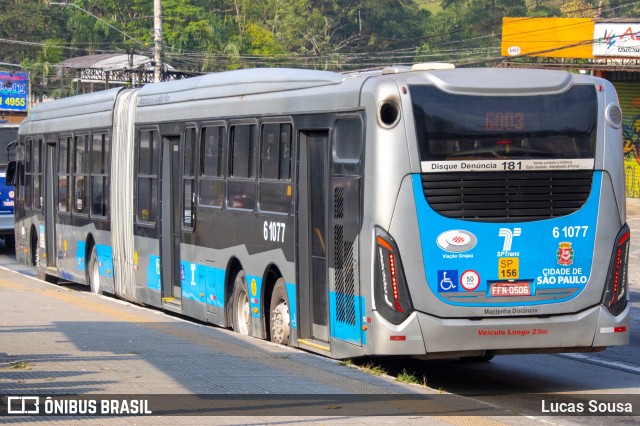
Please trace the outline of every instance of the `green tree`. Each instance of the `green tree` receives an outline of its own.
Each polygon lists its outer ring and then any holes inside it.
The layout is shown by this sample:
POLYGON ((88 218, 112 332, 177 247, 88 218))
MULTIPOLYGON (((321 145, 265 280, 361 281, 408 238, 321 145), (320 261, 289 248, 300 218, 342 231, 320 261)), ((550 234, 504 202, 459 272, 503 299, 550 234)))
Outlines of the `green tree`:
POLYGON ((153 43, 152 25, 153 21, 148 18, 153 16, 153 3, 145 0, 134 0, 130 1, 118 0, 77 0, 73 3, 79 7, 65 6, 61 12, 67 16, 67 30, 71 37, 71 43, 78 48, 85 50, 84 54, 93 54, 116 49, 123 50, 135 49, 150 52, 150 47, 153 43))
POLYGON ((569 0, 564 2, 560 9, 563 17, 570 18, 595 18, 599 15, 598 9, 584 0, 569 0))
POLYGON ((442 0, 441 5, 443 10, 430 21, 436 22, 440 31, 429 35, 425 44, 421 48, 421 53, 456 62, 478 65, 494 61, 499 58, 499 50, 501 38, 502 17, 510 17, 527 16, 528 11, 525 0, 442 0))
POLYGON ((27 58, 34 59, 40 50, 39 43, 46 38, 55 37, 63 37, 64 20, 55 14, 40 0, 1 0, 0 5, 0 49, 0 57, 2 62, 19 63, 27 58))
POLYGON ((63 60, 64 41, 60 39, 47 39, 43 44, 35 59, 24 59, 21 64, 29 71, 31 79, 32 88, 32 92, 37 95, 46 96, 51 96, 53 91, 59 88, 52 84, 61 77, 58 74, 59 70, 54 66, 63 60))

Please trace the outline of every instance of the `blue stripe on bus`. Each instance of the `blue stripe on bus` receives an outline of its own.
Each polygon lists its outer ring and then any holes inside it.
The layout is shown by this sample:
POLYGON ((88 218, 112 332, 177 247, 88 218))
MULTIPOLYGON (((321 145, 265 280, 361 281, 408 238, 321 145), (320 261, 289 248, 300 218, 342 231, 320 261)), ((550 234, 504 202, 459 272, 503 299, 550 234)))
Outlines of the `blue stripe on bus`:
POLYGON ((153 290, 160 292, 161 290, 160 261, 160 257, 153 255, 149 257, 149 265, 147 269, 147 287, 153 290))
MULTIPOLYGON (((95 247, 98 260, 98 267, 100 275, 112 278, 113 271, 112 252, 111 246, 101 245, 96 244, 95 247)), ((86 243, 78 241, 77 244, 75 259, 75 265, 77 270, 84 272, 90 259, 85 257, 86 251, 86 243)))
POLYGON ((362 326, 362 308, 364 305, 364 298, 360 296, 347 295, 342 293, 330 292, 329 296, 330 300, 331 323, 330 332, 333 338, 358 345, 366 344, 366 333, 363 333, 362 326), (338 317, 337 298, 348 298, 341 300, 341 305, 347 304, 350 305, 352 304, 355 317, 353 323, 346 321, 341 321, 338 317))
POLYGON ((290 322, 292 328, 297 328, 297 313, 296 292, 296 288, 295 284, 291 283, 286 283, 286 287, 288 298, 289 304, 290 322))
POLYGON ((181 264, 181 295, 182 299, 187 299, 203 303, 205 302, 205 297, 206 291, 205 286, 206 282, 205 277, 205 272, 206 266, 182 261, 181 264))
POLYGON ((428 287, 433 294, 445 303, 456 306, 486 307, 539 305, 557 303, 573 299, 581 293, 589 280, 592 266, 600 194, 602 182, 602 171, 594 171, 591 192, 585 204, 577 211, 570 215, 529 222, 501 223, 477 222, 448 218, 437 213, 429 206, 424 194, 420 174, 412 174, 412 180, 422 251, 424 271, 428 287), (489 281, 505 281, 510 278, 499 278, 499 263, 503 259, 515 259, 519 262, 517 279, 531 282, 531 294, 547 289, 574 289, 573 295, 551 300, 540 300, 504 302, 485 301, 491 298, 489 281), (438 246, 437 239, 447 231, 454 233, 461 230, 476 237, 478 243, 466 251, 448 252, 438 246), (468 274, 480 281, 476 289, 466 291, 462 286, 462 276, 468 274), (487 296, 484 301, 473 302, 465 299, 474 293, 487 296), (445 279, 447 286, 441 286, 445 279), (560 259, 563 254, 567 259, 560 259))
POLYGON ((104 245, 96 245, 96 251, 98 260, 98 264, 99 274, 113 279, 113 277, 112 247, 104 245))
POLYGON ((252 276, 247 274, 246 277, 246 281, 248 288, 248 295, 250 303, 250 309, 252 317, 259 318, 261 313, 261 295, 262 279, 256 276, 252 276))
MULTIPOLYGON (((181 298, 187 299, 223 309, 225 296, 224 290, 225 276, 226 270, 201 264, 186 262, 181 262, 181 298)), ((259 318, 262 313, 262 300, 261 296, 262 286, 262 277, 246 275, 251 312, 252 317, 259 318)), ((147 271, 147 287, 161 293, 160 264, 160 256, 150 256, 147 271)), ((296 288, 294 283, 285 283, 289 299, 290 318, 292 328, 297 328, 296 295, 296 288)))
POLYGON ((76 256, 76 268, 81 271, 85 271, 86 270, 85 263, 86 243, 81 241, 78 241, 77 245, 76 256))
POLYGON ((223 269, 205 266, 201 266, 201 270, 203 271, 199 278, 204 279, 207 298, 206 303, 209 305, 219 308, 224 308, 224 298, 225 300, 224 288, 225 270, 223 269))

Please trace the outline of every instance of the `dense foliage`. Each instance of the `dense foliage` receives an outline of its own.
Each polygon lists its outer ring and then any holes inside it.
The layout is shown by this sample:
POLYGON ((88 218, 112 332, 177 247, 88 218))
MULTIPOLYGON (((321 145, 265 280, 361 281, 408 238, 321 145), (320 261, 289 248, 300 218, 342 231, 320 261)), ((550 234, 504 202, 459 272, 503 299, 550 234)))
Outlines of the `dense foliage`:
MULTIPOLYGON (((640 0, 293 0, 162 0, 164 60, 179 70, 203 72, 254 66, 292 66, 310 68, 343 70, 440 60, 463 64, 484 64, 499 59, 501 23, 504 16, 625 17, 638 16, 640 0)), ((1 0, 0 5, 0 61, 21 64, 31 70, 34 82, 44 90, 56 79, 54 64, 63 59, 88 54, 131 51, 152 56, 153 40, 153 0, 60 0, 77 6, 62 6, 46 0, 1 0)))

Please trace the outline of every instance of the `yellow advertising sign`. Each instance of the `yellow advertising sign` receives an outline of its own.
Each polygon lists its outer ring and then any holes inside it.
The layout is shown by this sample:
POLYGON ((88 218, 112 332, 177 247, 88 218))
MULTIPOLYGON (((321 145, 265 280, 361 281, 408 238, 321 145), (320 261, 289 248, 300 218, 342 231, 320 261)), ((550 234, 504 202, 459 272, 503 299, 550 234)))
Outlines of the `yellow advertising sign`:
POLYGON ((584 58, 593 58, 594 21, 589 18, 515 18, 504 17, 503 22, 501 55, 506 56, 518 56, 523 55, 549 57, 584 58))

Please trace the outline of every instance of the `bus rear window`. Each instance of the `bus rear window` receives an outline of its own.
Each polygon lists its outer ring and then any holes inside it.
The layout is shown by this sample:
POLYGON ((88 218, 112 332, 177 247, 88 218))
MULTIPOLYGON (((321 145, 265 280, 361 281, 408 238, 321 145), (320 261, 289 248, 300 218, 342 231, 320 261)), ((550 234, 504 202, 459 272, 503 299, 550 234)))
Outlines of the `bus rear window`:
POLYGON ((595 87, 588 85, 575 86, 563 93, 531 96, 496 96, 462 95, 446 93, 433 86, 415 85, 410 87, 421 161, 512 159, 594 159, 597 121, 597 100, 595 87))

